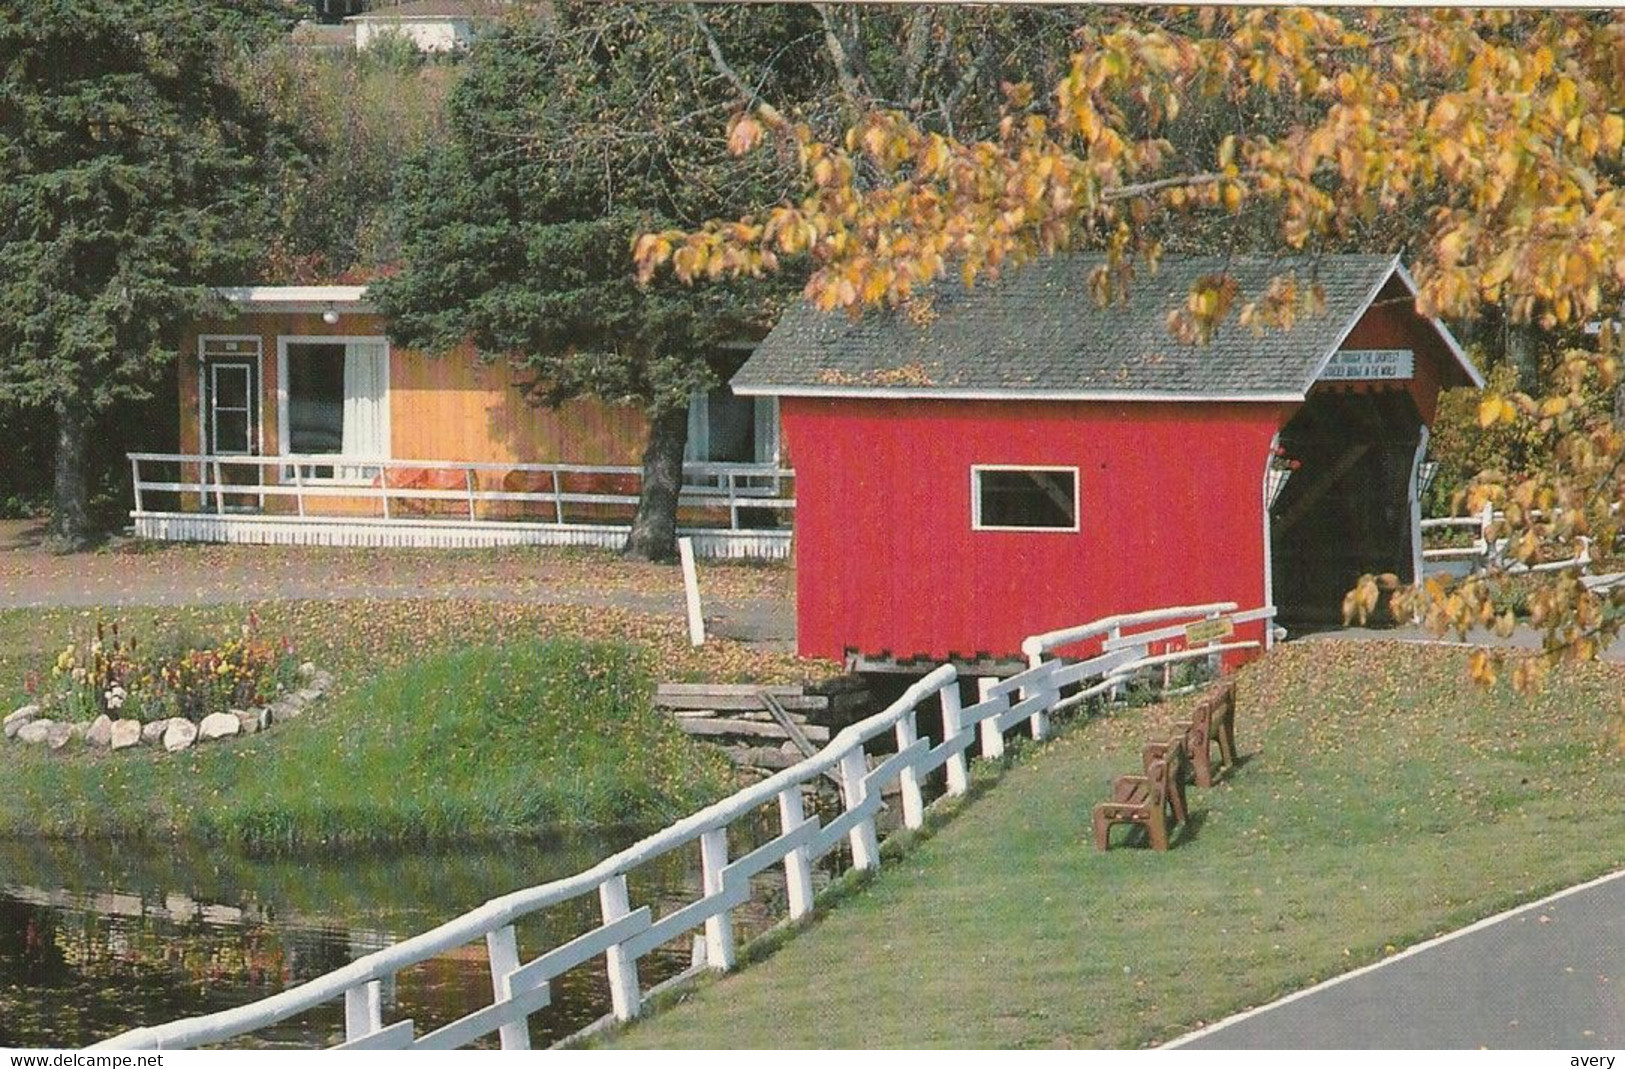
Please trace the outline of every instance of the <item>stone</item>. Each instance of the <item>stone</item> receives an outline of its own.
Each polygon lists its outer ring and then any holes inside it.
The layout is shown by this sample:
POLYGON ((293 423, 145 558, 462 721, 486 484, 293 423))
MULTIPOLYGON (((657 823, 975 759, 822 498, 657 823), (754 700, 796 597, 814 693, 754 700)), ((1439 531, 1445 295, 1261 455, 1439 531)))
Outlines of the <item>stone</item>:
POLYGON ((4 736, 8 739, 15 737, 24 726, 40 718, 41 714, 41 707, 36 704, 30 704, 20 707, 5 717, 0 723, 3 727, 4 736))
POLYGON ((169 721, 165 719, 148 722, 141 727, 141 742, 146 745, 156 745, 160 743, 169 725, 169 721))
POLYGON ((138 720, 131 718, 124 718, 116 721, 112 724, 110 736, 110 748, 115 751, 134 747, 140 744, 142 733, 142 725, 138 720))
POLYGON ((324 692, 330 691, 333 683, 333 676, 328 672, 324 670, 317 672, 312 681, 312 686, 324 692))
POLYGON ((74 738, 82 740, 85 738, 92 724, 92 721, 79 721, 69 725, 70 730, 74 738))
POLYGON ((250 710, 232 710, 238 720, 243 734, 255 734, 261 731, 267 726, 268 712, 263 707, 250 710))
POLYGON ((283 698, 272 704, 270 708, 273 720, 278 720, 296 718, 303 712, 303 703, 293 696, 283 698))
POLYGON ((302 663, 298 666, 297 673, 298 677, 302 680, 311 680, 315 678, 318 670, 313 662, 307 661, 302 663))
POLYGON ((38 744, 46 742, 51 728, 55 725, 55 721, 48 719, 36 719, 22 726, 15 736, 18 741, 31 744, 38 744))
POLYGON ((61 750, 76 738, 75 734, 70 724, 59 722, 53 725, 47 734, 46 741, 47 746, 53 751, 61 750))
POLYGON ((297 697, 301 703, 307 704, 321 698, 321 691, 311 688, 303 688, 295 692, 295 697, 297 697))
POLYGON ((208 741, 238 735, 242 729, 238 718, 228 713, 213 713, 204 717, 199 725, 198 736, 201 741, 208 741))
POLYGON ((173 753, 189 748, 196 741, 198 734, 198 727, 184 718, 176 717, 170 719, 163 735, 163 744, 166 750, 173 753))
POLYGON ((110 746, 112 721, 106 714, 102 714, 93 721, 86 733, 86 740, 90 745, 104 748, 110 746))

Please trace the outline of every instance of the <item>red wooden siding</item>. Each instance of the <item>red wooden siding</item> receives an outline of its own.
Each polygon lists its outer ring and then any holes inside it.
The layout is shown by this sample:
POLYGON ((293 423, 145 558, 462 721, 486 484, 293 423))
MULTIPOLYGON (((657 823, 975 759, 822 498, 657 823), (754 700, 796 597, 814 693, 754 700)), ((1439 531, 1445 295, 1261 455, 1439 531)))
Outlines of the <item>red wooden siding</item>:
POLYGON ((1270 442, 1290 406, 1250 404, 907 401, 783 398, 782 419, 797 460, 797 583, 800 652, 837 659, 848 651, 902 658, 1017 654, 1024 636, 1116 613, 1190 602, 1233 600, 1251 608, 1265 596, 1261 485, 1270 442), (1079 532, 1004 532, 971 530, 971 466, 978 464, 1059 465, 1079 467, 1079 532))
MULTIPOLYGON (((1432 326, 1414 314, 1410 292, 1396 279, 1385 286, 1374 305, 1366 311, 1342 345, 1341 349, 1410 349, 1415 353, 1414 377, 1404 385, 1410 390, 1424 423, 1432 425, 1440 389, 1468 384, 1468 380, 1432 326)), ((1364 384, 1335 384, 1335 388, 1361 388, 1364 384)), ((1371 384, 1368 388, 1395 388, 1387 384, 1371 384)))

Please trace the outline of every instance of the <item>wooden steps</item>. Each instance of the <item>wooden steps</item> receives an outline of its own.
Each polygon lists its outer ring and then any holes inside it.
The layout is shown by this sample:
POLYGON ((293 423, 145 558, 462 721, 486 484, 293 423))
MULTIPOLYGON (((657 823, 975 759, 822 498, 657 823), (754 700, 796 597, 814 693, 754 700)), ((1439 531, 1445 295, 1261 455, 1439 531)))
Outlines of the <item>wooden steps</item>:
POLYGON ((739 767, 770 772, 789 767, 827 743, 835 731, 869 713, 870 694, 863 680, 843 677, 810 686, 773 684, 665 683, 658 685, 654 699, 656 709, 671 716, 678 727, 686 733, 718 746, 739 767))

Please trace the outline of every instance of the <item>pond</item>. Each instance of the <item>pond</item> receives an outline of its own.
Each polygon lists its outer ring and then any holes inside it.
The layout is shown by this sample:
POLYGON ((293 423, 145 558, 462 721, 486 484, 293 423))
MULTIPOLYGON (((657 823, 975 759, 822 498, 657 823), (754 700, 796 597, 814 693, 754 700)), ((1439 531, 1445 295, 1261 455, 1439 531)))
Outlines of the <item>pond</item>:
MULTIPOLYGON (((362 853, 255 858, 221 848, 164 843, 0 841, 0 1047, 80 1047, 138 1026, 240 1006, 297 984, 457 916, 497 895, 580 872, 641 836, 628 832, 452 849, 402 846, 362 853)), ((420 1035, 491 1002, 491 984, 482 941, 444 954, 400 974, 385 996, 385 1022, 412 1018, 420 1035)), ((608 986, 601 957, 553 981, 553 1004, 531 1017, 533 1044, 546 1045, 572 1034, 609 1012, 608 986)), ((630 877, 632 905, 651 905, 657 916, 701 896, 698 847, 635 870, 630 877)), ((586 895, 519 924, 520 954, 527 959, 598 924, 596 895, 586 895)), ((343 1040, 343 999, 261 1031, 235 1045, 321 1047, 343 1040)), ((761 932, 786 913, 781 869, 756 878, 757 898, 734 914, 741 939, 761 932)), ((640 960, 643 990, 691 965, 691 938, 687 937, 640 960)), ((777 832, 765 821, 730 831, 735 854, 777 832)))

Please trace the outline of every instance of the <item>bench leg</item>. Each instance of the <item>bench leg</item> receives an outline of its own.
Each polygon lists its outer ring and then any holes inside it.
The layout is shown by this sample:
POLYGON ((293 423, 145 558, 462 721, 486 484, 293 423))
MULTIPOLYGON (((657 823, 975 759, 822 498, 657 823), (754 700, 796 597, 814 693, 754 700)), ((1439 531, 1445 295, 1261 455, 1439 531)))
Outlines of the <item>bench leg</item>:
POLYGON ((1211 757, 1210 752, 1211 746, 1209 741, 1205 740, 1202 744, 1194 748, 1189 754, 1196 784, 1200 787, 1209 789, 1212 785, 1211 757))
POLYGON ((1146 824, 1152 848, 1157 851, 1167 851, 1169 847, 1169 842, 1167 826, 1165 821, 1163 805, 1157 804, 1147 815, 1146 824))
POLYGON ((1176 775, 1173 779, 1170 801, 1172 806, 1174 823, 1178 824, 1185 823, 1188 819, 1188 813, 1185 789, 1182 777, 1176 775))
POLYGON ((1236 756, 1233 729, 1233 720, 1227 716, 1216 724, 1216 735, 1220 749, 1222 762, 1227 769, 1235 764, 1236 756))
POLYGON ((1094 810, 1092 820, 1094 845, 1097 850, 1104 852, 1109 848, 1109 822, 1101 809, 1098 807, 1094 810))

